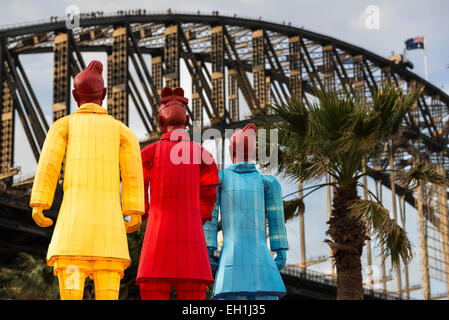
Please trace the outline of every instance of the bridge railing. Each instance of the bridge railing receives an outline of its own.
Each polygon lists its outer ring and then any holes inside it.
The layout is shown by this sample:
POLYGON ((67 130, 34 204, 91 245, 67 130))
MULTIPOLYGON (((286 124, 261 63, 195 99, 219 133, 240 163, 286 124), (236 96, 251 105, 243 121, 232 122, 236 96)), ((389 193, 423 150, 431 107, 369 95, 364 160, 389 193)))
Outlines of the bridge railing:
POLYGON ((34 178, 35 174, 36 173, 20 173, 16 175, 15 175, 13 179, 13 183, 15 184, 19 184, 23 182, 29 181, 29 180, 34 178))
POLYGON ((323 273, 322 273, 308 269, 305 273, 303 269, 296 267, 292 267, 288 266, 283 268, 280 272, 287 275, 293 276, 297 278, 301 278, 324 284, 331 286, 336 286, 336 279, 323 273))
MULTIPOLYGON (((315 271, 308 269, 305 273, 303 269, 295 267, 286 267, 280 271, 282 275, 283 274, 289 275, 294 277, 327 285, 336 287, 336 279, 328 275, 315 271)), ((386 294, 383 291, 366 288, 363 288, 364 294, 379 299, 393 300, 397 300, 398 298, 396 295, 386 294)))
POLYGON ((0 32, 3 31, 11 30, 12 29, 30 26, 42 24, 52 22, 48 20, 50 19, 48 18, 44 19, 42 19, 29 21, 25 22, 9 24, 1 26, 0 27, 0 32))
MULTIPOLYGON (((135 9, 118 10, 115 12, 109 12, 105 13, 101 11, 84 12, 80 12, 80 19, 84 20, 117 16, 144 16, 168 14, 202 15, 214 15, 229 18, 235 18, 253 20, 257 20, 277 24, 281 24, 279 21, 269 20, 261 17, 247 16, 235 14, 232 15, 228 14, 221 14, 217 11, 207 12, 201 12, 200 10, 194 11, 176 11, 171 9, 162 11, 152 11, 141 8, 135 9)), ((23 27, 27 27, 37 25, 48 23, 58 23, 66 21, 66 16, 51 16, 51 17, 43 19, 29 21, 27 22, 16 23, 0 26, 0 32, 23 27)), ((287 24, 284 20, 282 24, 297 28, 304 29, 303 25, 300 27, 289 22, 287 24)))

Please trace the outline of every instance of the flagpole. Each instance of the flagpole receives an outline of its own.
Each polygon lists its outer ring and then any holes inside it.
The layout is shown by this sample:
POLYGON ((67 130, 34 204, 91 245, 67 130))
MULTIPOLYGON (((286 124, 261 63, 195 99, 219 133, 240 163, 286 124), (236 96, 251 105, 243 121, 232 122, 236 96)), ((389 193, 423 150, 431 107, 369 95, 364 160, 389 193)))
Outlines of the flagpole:
POLYGON ((424 51, 424 59, 425 73, 426 81, 429 81, 428 69, 427 52, 426 38, 423 35, 424 51))

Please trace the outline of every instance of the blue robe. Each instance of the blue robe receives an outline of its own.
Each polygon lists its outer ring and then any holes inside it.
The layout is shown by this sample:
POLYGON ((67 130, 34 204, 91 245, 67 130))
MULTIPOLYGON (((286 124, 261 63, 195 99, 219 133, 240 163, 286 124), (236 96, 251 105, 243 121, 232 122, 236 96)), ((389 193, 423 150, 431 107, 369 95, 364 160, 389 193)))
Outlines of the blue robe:
POLYGON ((265 236, 265 210, 267 215, 269 229, 270 247, 272 251, 279 249, 288 249, 288 245, 284 218, 282 192, 279 182, 272 176, 260 174, 252 163, 236 163, 219 172, 219 184, 217 188, 217 199, 212 216, 212 220, 204 225, 204 230, 208 248, 217 248, 217 234, 218 212, 220 207, 223 236, 223 243, 218 270, 216 274, 213 294, 215 298, 237 295, 272 295, 280 297, 284 295, 286 291, 283 281, 268 248, 265 236))

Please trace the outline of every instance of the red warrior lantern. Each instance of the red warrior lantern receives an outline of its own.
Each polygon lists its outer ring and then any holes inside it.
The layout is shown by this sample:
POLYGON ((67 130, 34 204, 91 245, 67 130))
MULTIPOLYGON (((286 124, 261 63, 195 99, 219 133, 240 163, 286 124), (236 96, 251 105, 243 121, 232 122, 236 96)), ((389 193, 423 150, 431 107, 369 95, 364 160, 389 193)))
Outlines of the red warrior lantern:
POLYGON ((218 170, 212 155, 200 145, 191 141, 185 129, 189 122, 189 116, 185 113, 188 99, 184 97, 184 91, 180 87, 173 89, 166 87, 162 90, 161 105, 157 113, 163 134, 159 141, 149 145, 142 150, 145 200, 145 212, 144 219, 148 219, 140 260, 136 283, 139 285, 142 299, 151 300, 158 299, 169 300, 171 288, 175 287, 178 299, 204 300, 207 286, 213 282, 203 230, 203 224, 211 219, 211 215, 216 199, 216 187, 218 183, 218 170), (150 202, 147 194, 150 186, 150 202))

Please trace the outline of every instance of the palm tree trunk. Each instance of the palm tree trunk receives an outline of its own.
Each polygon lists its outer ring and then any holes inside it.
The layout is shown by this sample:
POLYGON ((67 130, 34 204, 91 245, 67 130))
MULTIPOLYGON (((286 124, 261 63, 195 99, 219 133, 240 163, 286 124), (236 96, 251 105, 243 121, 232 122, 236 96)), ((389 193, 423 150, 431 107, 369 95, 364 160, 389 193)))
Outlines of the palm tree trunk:
POLYGON ((327 240, 332 250, 337 272, 337 300, 363 300, 363 296, 361 258, 364 243, 367 238, 365 227, 349 215, 349 208, 353 201, 359 198, 357 194, 356 184, 345 188, 341 187, 337 187, 334 193, 334 198, 331 218, 329 220, 329 229, 327 233, 331 237, 333 241, 327 240))

